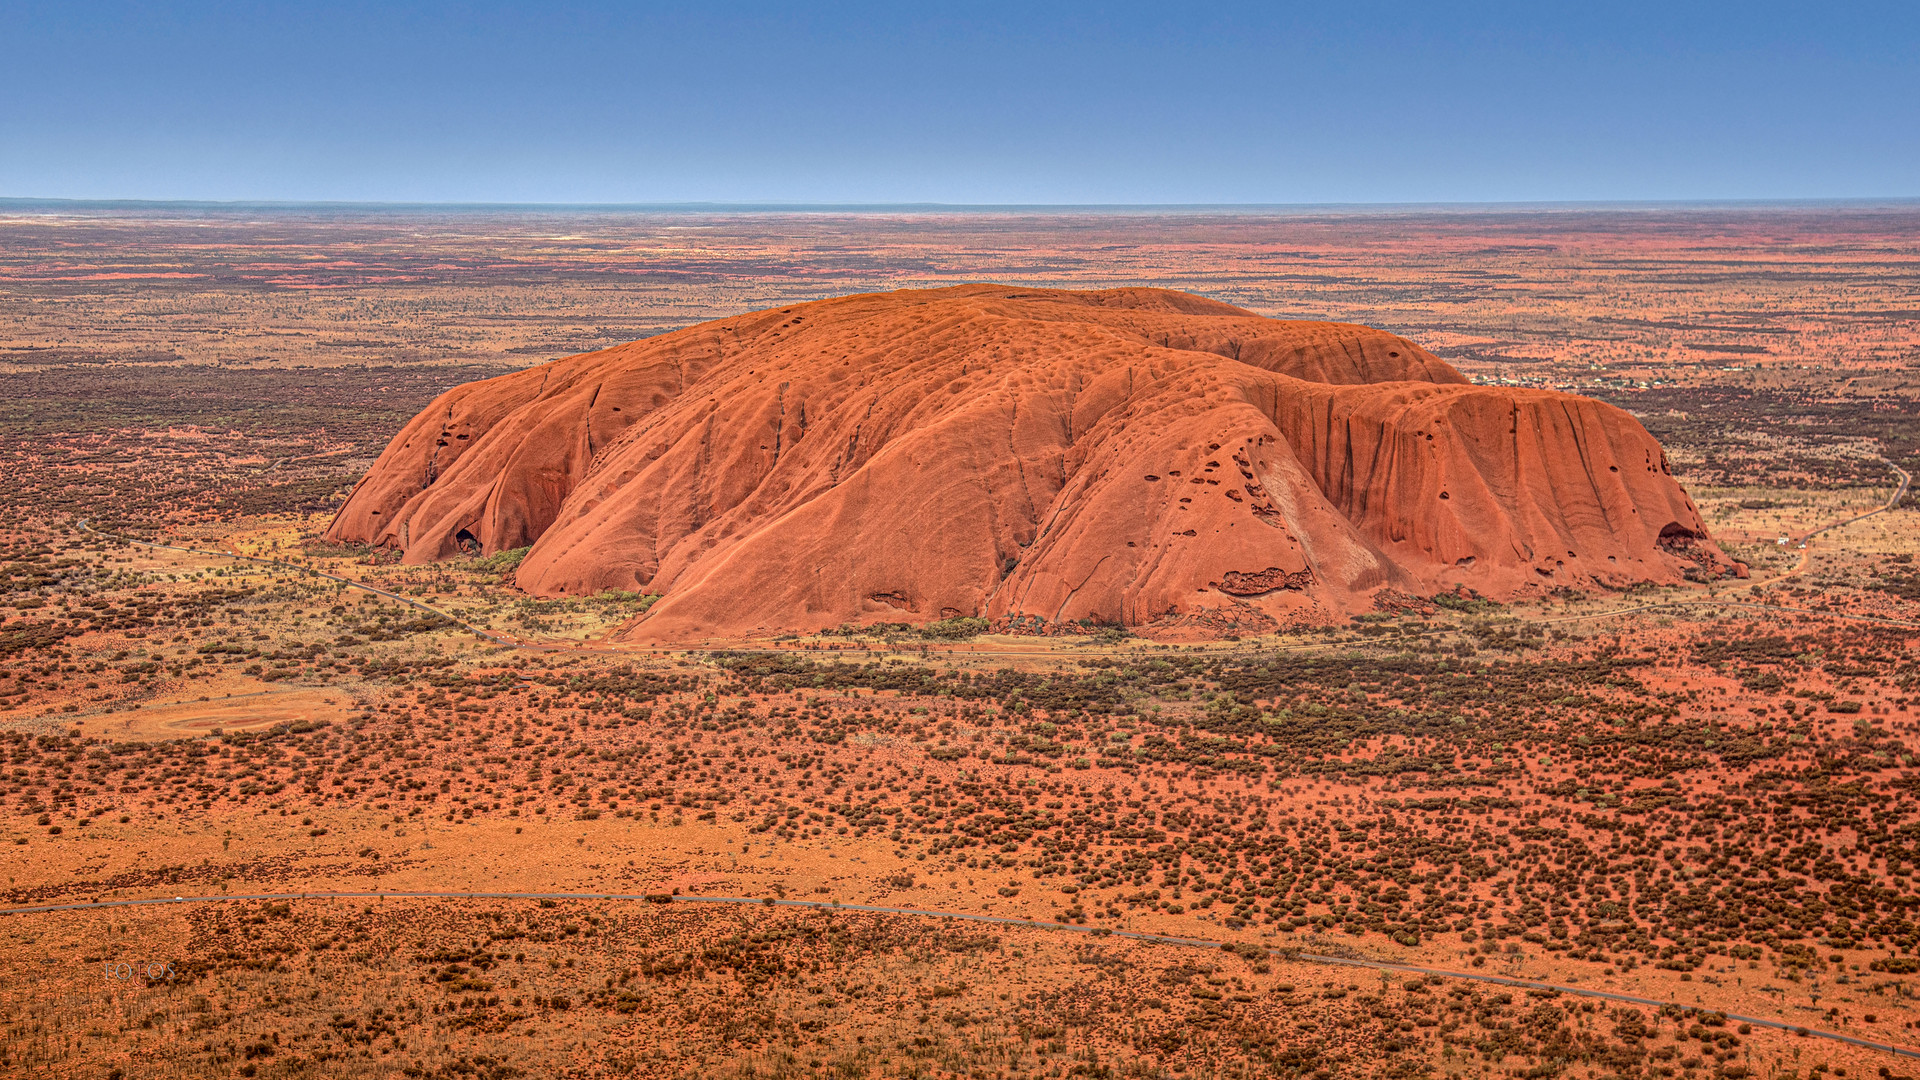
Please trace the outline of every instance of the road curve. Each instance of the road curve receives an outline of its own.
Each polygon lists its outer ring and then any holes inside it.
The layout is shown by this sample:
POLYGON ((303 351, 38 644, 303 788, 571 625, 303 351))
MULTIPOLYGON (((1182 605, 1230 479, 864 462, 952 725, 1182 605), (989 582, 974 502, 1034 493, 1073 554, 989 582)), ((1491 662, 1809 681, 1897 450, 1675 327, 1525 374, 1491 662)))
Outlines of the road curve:
POLYGON ((1800 544, 1804 547, 1807 542, 1818 535, 1891 510, 1898 506, 1908 491, 1912 480, 1911 474, 1882 456, 1880 460, 1896 473, 1900 478, 1900 482, 1895 492, 1888 502, 1877 508, 1821 527, 1804 534, 1800 539, 1800 544))
MULTIPOLYGON (((315 891, 295 893, 243 894, 73 902, 0 908, 0 916, 40 914, 65 911, 241 901, 282 901, 348 899, 383 899, 579 900, 793 907, 830 911, 846 911, 965 921, 1037 930, 1121 938, 1155 944, 1216 950, 1236 943, 975 913, 766 897, 695 896, 637 893, 413 891, 315 891)), ((1283 959, 1481 982, 1529 990, 1541 990, 1658 1008, 1703 1009, 1607 991, 1471 972, 1462 972, 1384 961, 1314 954, 1286 947, 1250 946, 1283 959)), ((1731 1020, 1907 1057, 1920 1058, 1920 1050, 1805 1027, 1778 1020, 1707 1010, 1731 1020)), ((1243 954, 1248 945, 1236 944, 1243 954)))

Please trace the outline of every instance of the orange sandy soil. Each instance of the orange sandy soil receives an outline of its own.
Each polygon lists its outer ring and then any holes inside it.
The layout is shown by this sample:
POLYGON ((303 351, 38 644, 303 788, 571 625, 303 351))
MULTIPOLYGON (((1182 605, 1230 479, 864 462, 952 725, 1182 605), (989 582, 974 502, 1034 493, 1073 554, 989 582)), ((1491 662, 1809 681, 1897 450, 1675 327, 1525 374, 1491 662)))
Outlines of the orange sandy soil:
POLYGON ((892 214, 823 213, 357 214, 342 211, 126 213, 86 209, 0 216, 0 362, 21 366, 187 363, 294 368, 458 362, 521 366, 750 310, 829 296, 990 280, 1070 289, 1149 285, 1192 291, 1276 317, 1352 321, 1407 335, 1480 373, 1572 389, 1674 382, 1843 386, 1864 395, 1911 383, 1917 319, 1904 286, 1920 256, 1920 210, 1891 207, 1728 207, 1463 211, 892 214))
POLYGON ((0 692, 0 855, 10 905, 66 899, 419 886, 778 895, 1052 918, 1607 988, 1672 1003, 1662 1011, 1259 957, 899 916, 586 902, 320 901, 123 909, 0 919, 0 1073, 36 1076, 1287 1076, 1863 1076, 1919 1072, 1893 1056, 1716 1021, 1719 1009, 1913 1046, 1916 954, 1915 635, 1825 615, 1920 617, 1920 523, 1909 506, 1821 537, 1807 553, 1775 541, 1885 499, 1891 460, 1914 470, 1917 321, 1899 285, 1919 256, 1912 208, 1488 214, 613 218, 594 221, 125 219, 104 215, 0 220, 0 692), (1477 380, 1588 392, 1629 409, 1663 442, 1712 531, 1755 577, 1717 595, 1803 610, 1619 609, 1703 594, 1692 586, 1501 607, 1421 603, 1347 626, 1196 646, 1106 637, 928 639, 914 630, 762 642, 684 651, 601 646, 646 600, 623 593, 549 602, 514 593, 483 560, 399 568, 388 553, 317 544, 328 514, 399 426, 442 390, 468 379, 772 303, 987 278, 1061 287, 1163 284, 1285 317, 1356 320, 1417 338, 1477 380), (78 518, 196 546, 237 548, 361 577, 493 631, 587 651, 502 651, 435 616, 279 569, 121 546, 75 528, 78 518))
POLYGON ((11 928, 4 999, 18 1026, 7 1054, 23 1075, 98 1075, 117 1066, 132 1075, 826 1076, 1510 1076, 1545 1066, 1557 1075, 1872 1074, 1889 1056, 1724 1020, 1709 1011, 1620 1007, 1567 995, 1165 946, 844 912, 770 913, 563 901, 556 904, 392 901, 236 903, 181 912, 132 911, 105 918, 61 914, 11 928), (150 970, 151 957, 202 957, 150 970))
MULTIPOLYGON (((1237 1075, 1380 1072, 1403 1060, 1470 1075, 1549 1067, 1626 1075, 1799 1068, 1878 1068, 1875 1054, 1756 1031, 1704 1049, 1685 1033, 1720 1010, 1909 1044, 1920 929, 1912 919, 1915 631, 1837 623, 1813 613, 1672 609, 1606 616, 1651 600, 1707 597, 1704 586, 1513 607, 1437 605, 1327 630, 1191 647, 1118 636, 928 640, 910 628, 680 652, 598 645, 540 652, 503 649, 426 614, 281 568, 138 548, 63 527, 9 535, 11 680, 0 683, 6 762, 0 848, 9 902, 337 889, 622 892, 795 897, 1056 920, 1540 979, 1670 1001, 1668 1016, 1598 1007, 1449 981, 1423 991, 1361 971, 906 917, 622 904, 499 902, 312 902, 30 917, 9 925, 8 962, 61 991, 14 996, 10 1024, 69 1033, 19 1061, 87 1069, 139 1045, 188 1072, 493 1068, 679 1074, 866 1069, 868 1075, 1049 1075, 1056 1066, 1237 1075), (175 981, 100 996, 101 960, 127 953, 176 963, 175 981), (108 1024, 113 1009, 152 1010, 152 1030, 108 1024), (670 1008, 693 1034, 662 1042, 657 1013, 670 1008), (481 947, 510 925, 538 943, 481 947), (718 1049, 752 1024, 760 1042, 718 1049), (960 1001, 925 996, 964 983, 960 1001)), ((616 629, 623 600, 523 609, 485 559, 411 568, 310 540, 316 521, 278 518, 175 537, 192 546, 273 554, 381 583, 468 619, 616 629)), ((1828 533, 1805 561, 1720 596, 1911 617, 1912 510, 1828 533)))

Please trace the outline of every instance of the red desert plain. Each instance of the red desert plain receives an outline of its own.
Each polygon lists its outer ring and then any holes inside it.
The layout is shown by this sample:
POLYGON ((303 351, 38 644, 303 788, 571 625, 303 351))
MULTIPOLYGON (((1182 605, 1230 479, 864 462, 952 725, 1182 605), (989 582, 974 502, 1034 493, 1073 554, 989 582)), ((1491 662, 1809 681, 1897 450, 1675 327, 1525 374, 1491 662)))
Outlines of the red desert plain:
POLYGON ((1920 212, 1901 206, 1224 213, 704 213, 141 209, 9 203, 0 210, 0 790, 0 1072, 27 1077, 480 1077, 1893 1077, 1920 1072, 1919 526, 1909 482, 1920 459, 1920 212))

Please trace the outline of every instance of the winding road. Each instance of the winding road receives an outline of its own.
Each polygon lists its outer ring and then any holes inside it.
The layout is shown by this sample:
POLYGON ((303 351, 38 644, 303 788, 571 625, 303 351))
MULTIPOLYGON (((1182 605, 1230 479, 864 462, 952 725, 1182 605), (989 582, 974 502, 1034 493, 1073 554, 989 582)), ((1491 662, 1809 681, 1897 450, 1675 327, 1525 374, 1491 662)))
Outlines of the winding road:
MULTIPOLYGON (((349 899, 433 899, 610 901, 790 907, 829 911, 844 911, 975 922, 1023 929, 1122 938, 1152 944, 1216 950, 1230 945, 1244 954, 1249 945, 1204 939, 963 912, 766 897, 697 896, 633 893, 412 891, 319 891, 295 893, 245 894, 75 902, 0 908, 0 916, 132 907, 251 901, 289 901, 349 899)), ((1714 1010, 1595 989, 1471 972, 1463 972, 1378 960, 1316 954, 1283 947, 1251 946, 1267 955, 1287 960, 1473 981, 1659 1008, 1668 1006, 1718 1013, 1714 1010)), ((1731 1021, 1918 1059, 1920 1050, 1807 1027, 1773 1019, 1719 1012, 1731 1021)))
POLYGON ((1894 509, 1904 498, 1910 487, 1912 477, 1910 473, 1881 456, 1880 460, 1900 477, 1900 482, 1895 492, 1888 502, 1877 508, 1821 527, 1801 536, 1800 543, 1803 548, 1814 536, 1894 509))

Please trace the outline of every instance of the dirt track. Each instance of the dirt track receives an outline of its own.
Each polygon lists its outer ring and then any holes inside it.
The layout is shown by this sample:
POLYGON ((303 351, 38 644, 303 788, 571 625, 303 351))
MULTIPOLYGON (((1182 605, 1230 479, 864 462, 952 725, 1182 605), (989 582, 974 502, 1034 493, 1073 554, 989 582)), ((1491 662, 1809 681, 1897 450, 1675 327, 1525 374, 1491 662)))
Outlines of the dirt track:
MULTIPOLYGON (((1149 943, 1216 950, 1234 943, 983 914, 860 904, 770 898, 597 893, 420 891, 400 892, 362 891, 329 891, 323 892, 222 895, 79 902, 0 909, 0 916, 125 907, 245 901, 288 901, 322 899, 395 899, 576 900, 743 905, 860 912, 969 921, 1047 931, 1118 937, 1149 943)), ((1251 946, 1283 959, 1483 982, 1518 988, 1549 991, 1658 1008, 1678 1004, 1594 989, 1361 958, 1341 957, 1251 946)), ((1920 1051, 1832 1032, 1811 1029, 1778 1020, 1724 1013, 1726 1019, 1918 1059, 1920 1051)))

